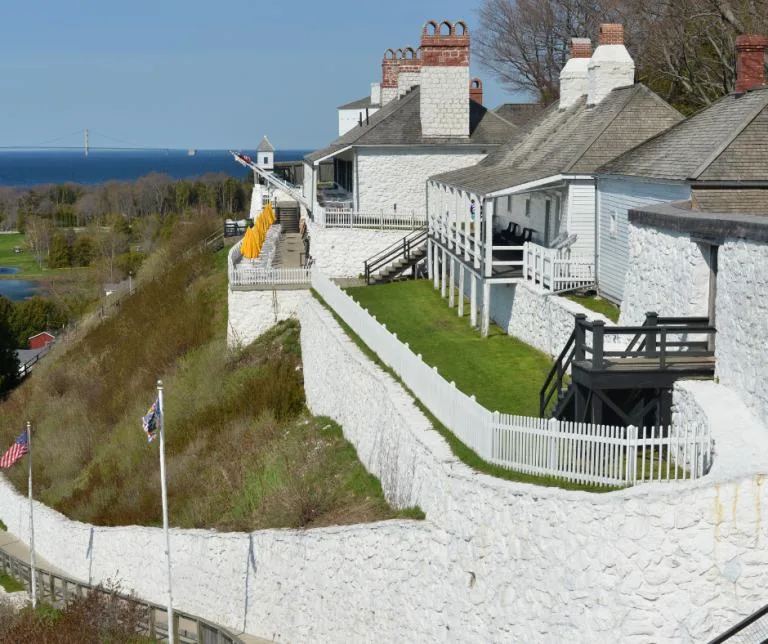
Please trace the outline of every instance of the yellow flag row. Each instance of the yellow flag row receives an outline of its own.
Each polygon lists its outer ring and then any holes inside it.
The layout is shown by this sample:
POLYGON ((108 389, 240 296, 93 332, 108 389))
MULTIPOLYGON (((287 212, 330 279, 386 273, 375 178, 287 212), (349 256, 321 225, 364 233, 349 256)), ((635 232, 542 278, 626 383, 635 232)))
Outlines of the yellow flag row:
POLYGON ((241 253, 245 258, 253 259, 259 256, 268 231, 270 227, 276 220, 275 214, 271 203, 268 203, 257 217, 253 226, 247 229, 241 246, 241 253))

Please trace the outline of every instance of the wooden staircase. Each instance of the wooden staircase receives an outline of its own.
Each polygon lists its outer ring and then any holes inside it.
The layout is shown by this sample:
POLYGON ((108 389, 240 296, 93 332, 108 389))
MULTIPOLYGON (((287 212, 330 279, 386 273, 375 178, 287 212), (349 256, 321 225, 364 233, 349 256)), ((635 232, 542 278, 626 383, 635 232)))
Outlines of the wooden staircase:
POLYGON ((575 315, 575 328, 547 377, 540 393, 540 416, 581 422, 643 426, 669 425, 671 420, 671 391, 676 379, 713 378, 715 368, 714 345, 715 328, 710 326, 708 319, 695 317, 663 318, 654 313, 647 313, 644 325, 635 327, 608 327, 600 320, 588 322, 585 315, 575 315), (605 336, 617 338, 606 347, 605 336))
POLYGON ((379 284, 389 282, 399 276, 409 268, 415 268, 416 264, 425 258, 427 254, 427 230, 423 228, 413 231, 387 248, 365 261, 364 266, 364 276, 367 284, 379 284))
POLYGON ((299 233, 299 209, 297 205, 290 205, 279 203, 276 210, 277 221, 280 223, 283 233, 299 233))

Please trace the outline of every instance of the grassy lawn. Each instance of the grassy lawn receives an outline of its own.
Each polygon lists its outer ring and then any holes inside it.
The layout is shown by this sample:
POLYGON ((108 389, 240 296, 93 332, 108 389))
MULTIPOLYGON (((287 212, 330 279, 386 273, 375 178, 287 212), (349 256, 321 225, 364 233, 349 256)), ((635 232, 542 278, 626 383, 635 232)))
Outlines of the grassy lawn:
POLYGON ((574 294, 565 296, 571 300, 590 310, 594 311, 603 315, 615 323, 618 322, 620 311, 619 307, 607 300, 594 296, 583 296, 574 294))
POLYGON ((11 278, 39 276, 43 274, 43 270, 39 266, 35 260, 34 255, 25 245, 25 235, 21 233, 14 233, 0 235, 0 266, 19 268, 20 270, 18 274, 11 276, 6 276, 11 278), (19 253, 14 252, 15 247, 23 248, 23 252, 19 253))
POLYGON ((0 572, 0 585, 5 591, 10 593, 20 591, 25 589, 22 583, 16 579, 4 573, 0 572))
POLYGON ((524 415, 538 416, 539 391, 552 364, 551 360, 543 353, 506 334, 497 326, 491 325, 489 337, 485 339, 469 326, 468 305, 464 318, 458 318, 456 309, 450 309, 428 280, 416 280, 366 287, 348 288, 347 292, 416 352, 421 353, 425 362, 436 367, 448 381, 455 381, 458 388, 469 395, 474 394, 479 402, 491 411, 524 415))

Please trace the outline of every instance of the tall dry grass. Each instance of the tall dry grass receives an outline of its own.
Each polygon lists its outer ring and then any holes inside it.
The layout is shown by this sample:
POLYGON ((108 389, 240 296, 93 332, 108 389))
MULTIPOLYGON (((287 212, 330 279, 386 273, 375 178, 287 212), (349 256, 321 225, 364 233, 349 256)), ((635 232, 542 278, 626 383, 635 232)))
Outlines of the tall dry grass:
MULTIPOLYGON (((156 378, 164 378, 170 522, 176 526, 246 530, 270 527, 294 527, 373 520, 397 516, 385 503, 379 482, 366 471, 334 422, 313 418, 305 408, 298 322, 282 322, 246 349, 226 349, 226 274, 222 251, 217 255, 184 251, 208 231, 187 227, 144 266, 137 292, 114 315, 91 328, 31 377, 0 406, 0 440, 10 443, 29 417, 34 427, 35 497, 77 520, 104 525, 161 524, 158 443, 147 444, 140 427, 140 418, 154 399, 156 378)), ((21 491, 25 489, 25 468, 17 467, 9 475, 21 491)))

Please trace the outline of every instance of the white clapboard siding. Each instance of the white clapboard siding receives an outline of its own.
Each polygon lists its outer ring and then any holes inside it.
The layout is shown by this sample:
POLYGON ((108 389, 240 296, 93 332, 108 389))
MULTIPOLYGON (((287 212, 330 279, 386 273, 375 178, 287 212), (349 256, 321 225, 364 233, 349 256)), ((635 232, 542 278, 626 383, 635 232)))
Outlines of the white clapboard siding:
POLYGON ((594 263, 595 241, 595 218, 596 214, 595 203, 596 193, 594 180, 577 180, 569 182, 567 200, 567 231, 569 235, 576 235, 576 240, 571 248, 571 252, 575 255, 586 257, 591 257, 594 263))
POLYGON ((618 304, 622 302, 629 250, 628 235, 628 210, 662 202, 685 200, 690 198, 690 189, 686 184, 643 181, 627 177, 600 177, 598 181, 599 227, 597 279, 601 295, 618 304))
POLYGON ((437 367, 431 367, 356 302, 318 269, 312 269, 312 286, 326 302, 379 358, 399 376, 403 382, 443 425, 484 460, 508 469, 530 474, 553 477, 570 482, 606 486, 632 485, 649 480, 669 480, 697 478, 705 474, 711 464, 712 445, 708 433, 697 429, 672 427, 639 431, 635 428, 611 427, 491 412, 439 374, 437 367))

